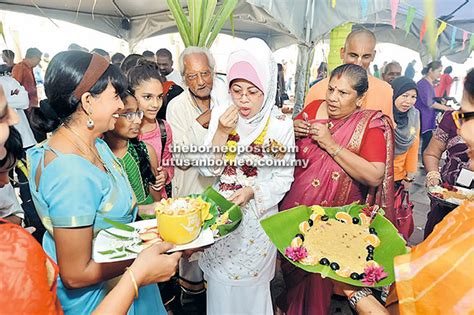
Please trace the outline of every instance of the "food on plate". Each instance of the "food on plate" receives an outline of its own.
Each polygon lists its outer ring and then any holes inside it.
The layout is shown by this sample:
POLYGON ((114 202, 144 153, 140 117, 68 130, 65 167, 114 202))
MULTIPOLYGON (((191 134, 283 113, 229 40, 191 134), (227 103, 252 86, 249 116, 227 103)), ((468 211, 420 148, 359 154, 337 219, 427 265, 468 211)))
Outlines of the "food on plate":
POLYGON ((184 197, 182 198, 174 198, 164 199, 157 203, 156 208, 158 229, 163 240, 176 244, 185 244, 191 242, 199 236, 203 222, 211 218, 210 208, 211 204, 201 199, 201 197, 194 198, 188 197, 184 197))
POLYGON ((285 253, 287 257, 304 265, 319 265, 327 266, 341 277, 359 280, 369 285, 373 285, 387 276, 383 269, 374 259, 374 252, 381 242, 374 227, 370 227, 371 218, 362 212, 356 217, 352 217, 349 213, 340 211, 336 213, 334 218, 329 218, 322 207, 312 206, 313 212, 308 220, 299 223, 299 233, 295 235, 285 253))
POLYGON ((440 186, 435 186, 430 188, 429 191, 432 195, 436 197, 447 201, 456 204, 461 204, 464 200, 470 201, 474 201, 474 191, 454 186, 445 183, 440 186))
POLYGON ((157 213, 169 215, 184 215, 192 213, 196 211, 201 211, 201 215, 204 221, 212 218, 212 214, 209 212, 211 205, 210 203, 206 202, 200 197, 195 198, 187 197, 183 197, 179 198, 172 198, 164 199, 157 203, 155 208, 157 213))

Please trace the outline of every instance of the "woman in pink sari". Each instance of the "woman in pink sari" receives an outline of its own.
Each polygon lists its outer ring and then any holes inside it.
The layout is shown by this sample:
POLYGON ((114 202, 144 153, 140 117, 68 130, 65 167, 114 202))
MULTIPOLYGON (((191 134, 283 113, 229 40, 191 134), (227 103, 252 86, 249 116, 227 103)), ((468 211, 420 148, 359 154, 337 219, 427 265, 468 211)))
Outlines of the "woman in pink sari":
MULTIPOLYGON (((299 167, 295 169, 293 185, 280 205, 281 211, 300 205, 340 206, 355 202, 377 204, 383 207, 388 218, 394 222, 393 205, 393 139, 390 119, 378 111, 368 110, 359 110, 368 87, 367 72, 358 65, 346 64, 335 69, 331 74, 326 100, 317 100, 309 104, 295 119, 294 123, 298 149, 297 159, 306 159, 310 162, 306 168, 299 167)), ((332 282, 328 279, 323 279, 317 274, 308 273, 296 267, 287 261, 282 259, 282 268, 288 292, 280 296, 278 303, 280 308, 288 314, 327 314, 332 292, 332 282)))

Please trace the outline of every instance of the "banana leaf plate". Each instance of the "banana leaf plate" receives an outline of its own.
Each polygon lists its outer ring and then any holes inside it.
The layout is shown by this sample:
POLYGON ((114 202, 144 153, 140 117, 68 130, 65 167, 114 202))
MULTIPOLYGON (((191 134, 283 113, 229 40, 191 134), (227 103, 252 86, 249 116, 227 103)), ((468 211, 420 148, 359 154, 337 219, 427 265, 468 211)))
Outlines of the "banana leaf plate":
MULTIPOLYGON (((340 276, 328 266, 319 264, 313 265, 305 265, 290 259, 285 255, 285 249, 289 247, 292 240, 296 234, 300 233, 299 224, 304 221, 307 221, 312 213, 311 207, 305 206, 300 206, 284 211, 264 219, 260 222, 264 230, 283 256, 296 266, 308 272, 321 274, 324 277, 328 277, 335 280, 356 286, 367 286, 360 280, 355 280, 340 276)), ((384 270, 388 274, 387 277, 376 283, 375 287, 379 287, 389 285, 394 282, 394 257, 400 255, 407 253, 405 242, 391 222, 386 219, 383 215, 379 213, 375 217, 369 226, 375 228, 381 244, 375 249, 373 258, 384 270)), ((362 210, 366 205, 351 204, 346 206, 338 207, 322 207, 329 218, 335 218, 336 213, 341 211, 349 213, 353 217, 357 217, 362 210)))
POLYGON ((214 236, 217 239, 221 238, 227 235, 233 231, 239 226, 243 216, 242 211, 240 207, 231 202, 226 199, 214 189, 210 185, 202 194, 198 195, 192 195, 189 197, 195 197, 200 196, 207 202, 211 203, 210 213, 213 215, 213 218, 205 222, 203 228, 210 228, 213 230, 214 236), (219 220, 223 215, 227 216, 229 223, 219 222, 219 220))

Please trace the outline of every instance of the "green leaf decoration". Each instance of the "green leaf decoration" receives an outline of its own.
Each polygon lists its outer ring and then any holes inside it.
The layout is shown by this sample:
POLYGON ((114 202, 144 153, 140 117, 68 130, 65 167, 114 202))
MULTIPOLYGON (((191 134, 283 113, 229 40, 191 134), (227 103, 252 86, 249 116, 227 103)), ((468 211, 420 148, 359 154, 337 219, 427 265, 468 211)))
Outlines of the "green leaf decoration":
POLYGON ((208 37, 210 33, 211 27, 215 18, 214 12, 217 5, 217 0, 207 0, 206 11, 205 9, 203 20, 203 27, 202 27, 197 46, 201 47, 205 46, 208 37))
POLYGON ((123 258, 127 256, 126 252, 125 254, 122 254, 110 257, 110 259, 116 259, 123 258))
POLYGON ((180 5, 179 0, 167 0, 168 7, 169 7, 172 14, 175 19, 178 31, 182 39, 185 46, 187 47, 192 45, 190 35, 191 29, 191 25, 184 12, 180 5))
POLYGON ((99 251, 100 254, 104 255, 108 255, 116 253, 116 250, 112 249, 114 250, 99 251))
POLYGON ((228 0, 223 3, 218 12, 216 16, 215 24, 212 25, 212 30, 210 35, 206 42, 206 45, 209 49, 214 41, 227 20, 230 16, 235 8, 238 2, 238 0, 228 0))
POLYGON ((104 218, 104 222, 108 223, 109 224, 118 229, 129 232, 134 232, 135 230, 135 228, 123 223, 111 220, 112 219, 104 218))
POLYGON ((242 219, 243 215, 241 208, 226 199, 214 189, 210 186, 200 195, 204 200, 211 203, 211 210, 210 210, 213 215, 212 219, 205 222, 203 229, 211 226, 217 221, 217 217, 229 211, 229 218, 232 222, 232 223, 220 225, 217 228, 221 237, 228 234, 236 229, 239 225, 242 219), (215 208, 216 213, 213 212, 215 208))
MULTIPOLYGON (((313 273, 319 273, 335 280, 356 286, 366 286, 359 280, 354 280, 337 275, 334 271, 327 267, 319 264, 311 266, 292 261, 285 256, 285 249, 290 245, 291 241, 299 232, 299 224, 303 221, 308 220, 312 212, 311 208, 306 206, 299 206, 271 216, 261 221, 261 225, 268 236, 285 258, 298 267, 306 271, 313 273)), ((393 261, 395 256, 402 255, 407 253, 405 242, 391 222, 381 215, 377 214, 370 226, 375 228, 381 242, 374 252, 374 260, 385 268, 383 269, 389 276, 376 284, 377 287, 388 285, 394 282, 394 274, 393 261)), ((353 217, 358 215, 365 205, 352 204, 340 207, 323 207, 330 218, 334 218, 337 211, 342 211, 347 212, 353 217)))
POLYGON ((123 240, 131 240, 132 238, 133 237, 128 237, 116 234, 111 232, 107 230, 102 230, 106 233, 118 239, 123 240))
POLYGON ((221 30, 228 18, 231 18, 232 34, 234 31, 232 13, 239 0, 224 0, 220 6, 216 14, 217 0, 187 0, 188 16, 185 13, 178 0, 167 0, 168 6, 176 22, 177 27, 185 47, 191 46, 210 47, 221 30))

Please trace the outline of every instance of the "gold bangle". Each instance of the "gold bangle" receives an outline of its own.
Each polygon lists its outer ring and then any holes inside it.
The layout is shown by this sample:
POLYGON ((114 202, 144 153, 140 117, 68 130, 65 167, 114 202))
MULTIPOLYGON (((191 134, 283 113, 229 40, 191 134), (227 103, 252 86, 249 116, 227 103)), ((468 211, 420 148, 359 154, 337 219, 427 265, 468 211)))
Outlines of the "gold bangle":
POLYGON ((339 145, 337 150, 332 154, 330 154, 332 158, 335 158, 340 152, 343 148, 343 147, 339 145))
POLYGON ((133 273, 131 269, 128 267, 125 269, 128 271, 133 284, 135 292, 135 299, 138 299, 138 286, 133 273))

